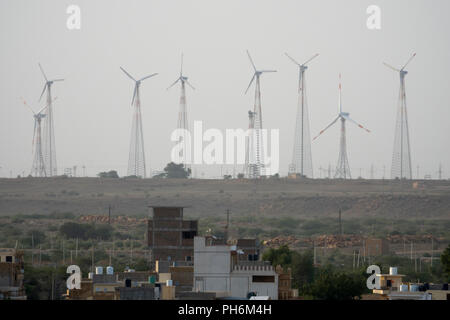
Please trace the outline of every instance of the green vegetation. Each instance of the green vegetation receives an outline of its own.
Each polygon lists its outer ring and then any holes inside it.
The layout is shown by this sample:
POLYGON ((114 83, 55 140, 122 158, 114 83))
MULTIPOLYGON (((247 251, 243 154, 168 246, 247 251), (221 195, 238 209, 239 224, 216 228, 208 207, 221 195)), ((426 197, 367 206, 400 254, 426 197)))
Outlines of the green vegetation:
POLYGON ((447 276, 447 281, 450 281, 450 244, 444 251, 442 255, 441 256, 441 262, 443 269, 447 276))
POLYGON ((330 268, 326 268, 321 270, 312 283, 306 286, 303 292, 315 299, 320 300, 352 300, 356 298, 360 298, 363 293, 367 291, 366 284, 366 278, 362 275, 337 272, 330 268))
POLYGON ((108 172, 100 172, 97 176, 101 178, 119 178, 119 176, 117 172, 118 171, 112 170, 108 172))
POLYGON ((113 229, 110 225, 100 225, 82 224, 71 222, 66 222, 60 227, 59 231, 61 235, 67 238, 71 238, 72 239, 77 238, 85 240, 88 239, 94 239, 109 240, 111 237, 113 229))
POLYGON ((276 249, 269 249, 264 252, 263 259, 271 262, 273 266, 281 265, 284 269, 291 268, 293 280, 293 287, 298 288, 301 295, 307 296, 321 300, 349 300, 360 297, 366 290, 365 283, 366 279, 362 274, 345 272, 339 272, 331 265, 315 269, 313 265, 313 254, 310 250, 303 253, 304 254, 289 249, 288 245, 284 245, 276 249))
POLYGON ((176 164, 173 162, 169 162, 164 169, 164 172, 157 176, 155 177, 159 178, 178 179, 188 179, 191 174, 191 169, 189 168, 186 169, 183 164, 176 164))

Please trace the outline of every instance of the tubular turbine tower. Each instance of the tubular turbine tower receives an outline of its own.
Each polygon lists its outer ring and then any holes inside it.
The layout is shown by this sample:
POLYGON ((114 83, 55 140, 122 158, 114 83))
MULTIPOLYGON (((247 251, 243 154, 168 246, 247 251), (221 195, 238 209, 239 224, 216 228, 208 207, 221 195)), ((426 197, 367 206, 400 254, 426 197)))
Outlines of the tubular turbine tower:
POLYGON ((259 178, 265 175, 264 152, 263 148, 264 144, 262 132, 263 127, 262 122, 261 94, 260 89, 260 77, 262 73, 276 72, 276 70, 257 70, 247 49, 247 54, 254 70, 254 74, 245 92, 246 94, 255 79, 256 79, 255 86, 255 96, 254 109, 251 116, 249 112, 251 128, 249 132, 248 147, 249 152, 248 153, 246 164, 244 169, 244 173, 248 179, 259 178))
POLYGON ((134 106, 134 113, 132 123, 132 127, 130 145, 128 167, 127 174, 130 176, 134 176, 144 178, 146 178, 146 166, 144 146, 142 122, 141 110, 140 95, 140 88, 141 82, 158 74, 155 73, 137 80, 128 73, 124 68, 120 67, 121 70, 131 79, 135 82, 134 92, 131 104, 134 106))
POLYGON ((308 110, 306 95, 305 72, 307 69, 307 63, 308 63, 320 54, 316 54, 308 60, 302 64, 300 64, 286 53, 284 54, 299 67, 298 105, 294 138, 294 145, 292 158, 292 162, 289 168, 289 174, 299 174, 303 177, 313 178, 313 171, 311 147, 310 136, 308 110))
POLYGON ((400 86, 398 107, 394 143, 391 171, 391 179, 399 178, 402 179, 412 179, 412 171, 410 150, 409 133, 407 113, 405 85, 405 77, 408 73, 405 68, 411 61, 415 57, 416 53, 415 52, 401 69, 397 69, 386 63, 383 63, 388 67, 399 73, 400 79, 400 86))

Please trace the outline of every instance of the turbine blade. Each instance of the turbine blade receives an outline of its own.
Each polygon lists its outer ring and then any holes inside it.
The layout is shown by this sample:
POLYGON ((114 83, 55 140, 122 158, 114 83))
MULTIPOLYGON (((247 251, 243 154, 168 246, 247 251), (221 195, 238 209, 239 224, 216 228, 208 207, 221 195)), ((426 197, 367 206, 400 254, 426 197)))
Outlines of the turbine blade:
POLYGON ((44 86, 43 90, 40 96, 39 101, 41 100, 43 95, 47 88, 47 82, 44 86))
POLYGON ((284 54, 294 63, 299 66, 301 65, 287 53, 284 54))
POLYGON ((132 100, 131 105, 135 104, 134 103, 135 97, 136 97, 137 89, 137 85, 136 83, 135 87, 132 100))
POLYGON ((278 72, 275 70, 261 70, 260 72, 264 73, 273 72, 278 72))
POLYGON ((152 77, 158 75, 158 73, 153 73, 155 74, 152 74, 148 76, 144 77, 138 81, 142 81, 152 77))
POLYGON ((124 68, 120 67, 121 70, 130 78, 135 81, 137 80, 133 78, 124 68))
POLYGON ((360 124, 353 120, 348 116, 344 115, 343 117, 347 120, 353 123, 362 129, 363 129, 368 132, 370 133, 371 131, 366 128, 360 124))
POLYGON ((35 142, 35 136, 37 124, 37 119, 35 119, 34 126, 33 134, 32 145, 32 154, 34 150, 33 151, 35 142))
POLYGON ((48 80, 40 63, 38 64, 41 71, 47 83, 48 80))
POLYGON ((329 125, 322 130, 321 130, 317 136, 313 138, 313 142, 316 139, 322 134, 338 120, 340 116, 337 116, 329 125))
POLYGON ((174 86, 174 85, 180 81, 181 77, 179 78, 172 84, 165 90, 167 90, 174 86))
POLYGON ((24 105, 29 108, 32 113, 35 114, 35 112, 33 110, 24 99, 24 98, 21 97, 22 100, 24 105))
POLYGON ((414 53, 407 62, 401 69, 403 71, 405 68, 411 61, 416 55, 416 53, 414 53))
POLYGON ((384 62, 383 63, 384 65, 389 68, 397 72, 398 72, 402 71, 384 62))
POLYGON ((314 59, 318 56, 319 56, 319 53, 318 53, 313 56, 308 60, 301 65, 305 65, 314 59))
POLYGON ((53 82, 63 81, 66 79, 56 79, 54 80, 50 80, 53 82))
POLYGON ((250 61, 256 73, 256 68, 254 63, 252 59, 248 50, 247 49, 247 53, 250 61))
POLYGON ((252 78, 245 92, 245 94, 246 94, 254 80, 256 76, 256 73, 255 73, 252 78))
POLYGON ((36 114, 39 114, 47 108, 48 108, 48 105, 45 106, 39 110, 36 114))
POLYGON ((189 81, 186 80, 185 82, 194 90, 195 90, 195 87, 191 85, 189 81))
POLYGON ((183 72, 183 55, 184 55, 182 52, 181 57, 181 65, 180 72, 180 76, 182 76, 183 72))

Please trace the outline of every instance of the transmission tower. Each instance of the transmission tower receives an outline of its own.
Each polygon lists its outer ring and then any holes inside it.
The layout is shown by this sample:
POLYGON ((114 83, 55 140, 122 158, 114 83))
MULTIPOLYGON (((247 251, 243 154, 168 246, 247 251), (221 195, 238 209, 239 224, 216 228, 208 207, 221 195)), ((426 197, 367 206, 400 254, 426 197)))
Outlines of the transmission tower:
POLYGON ((289 168, 290 174, 295 173, 305 177, 313 178, 313 171, 309 124, 308 109, 306 95, 305 71, 308 69, 307 64, 312 60, 318 56, 318 53, 304 63, 300 64, 286 53, 285 53, 287 57, 295 63, 299 68, 298 106, 295 129, 292 162, 289 168))
POLYGON ((158 74, 155 73, 137 80, 130 75, 124 68, 120 67, 123 72, 131 79, 135 82, 134 91, 132 100, 131 105, 133 105, 134 113, 132 123, 131 139, 130 142, 129 157, 127 174, 130 176, 134 176, 144 178, 146 178, 146 166, 144 146, 142 122, 141 110, 140 95, 140 88, 141 82, 158 74))
POLYGON ((404 179, 412 179, 412 171, 410 149, 409 133, 407 111, 405 85, 405 77, 408 73, 405 68, 415 56, 415 52, 404 66, 400 69, 395 68, 385 63, 384 64, 388 67, 399 73, 400 77, 400 86, 395 133, 393 154, 391 172, 391 178, 393 179, 397 178, 404 179))

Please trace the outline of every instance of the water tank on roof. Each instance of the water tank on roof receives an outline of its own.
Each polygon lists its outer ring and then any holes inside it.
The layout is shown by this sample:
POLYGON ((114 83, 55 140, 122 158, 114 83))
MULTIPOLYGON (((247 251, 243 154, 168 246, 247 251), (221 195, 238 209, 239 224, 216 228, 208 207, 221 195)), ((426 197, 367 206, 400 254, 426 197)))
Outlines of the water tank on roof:
POLYGON ((166 286, 170 287, 170 286, 174 285, 173 284, 172 280, 166 280, 166 286))
POLYGON ((108 266, 106 269, 106 273, 109 275, 113 275, 114 274, 114 270, 112 266, 108 266))
POLYGON ((88 279, 93 279, 93 275, 94 273, 93 272, 89 272, 88 275, 88 279))
POLYGON ((408 290, 408 285, 404 284, 401 284, 399 288, 399 291, 402 292, 407 292, 408 290))
POLYGON ((419 290, 419 286, 416 284, 410 284, 410 291, 413 292, 418 292, 419 290))
POLYGON ((102 275, 103 273, 103 267, 99 266, 98 265, 95 269, 96 274, 98 275, 102 275))
POLYGON ((389 270, 389 274, 392 275, 397 275, 397 267, 390 267, 389 270))

